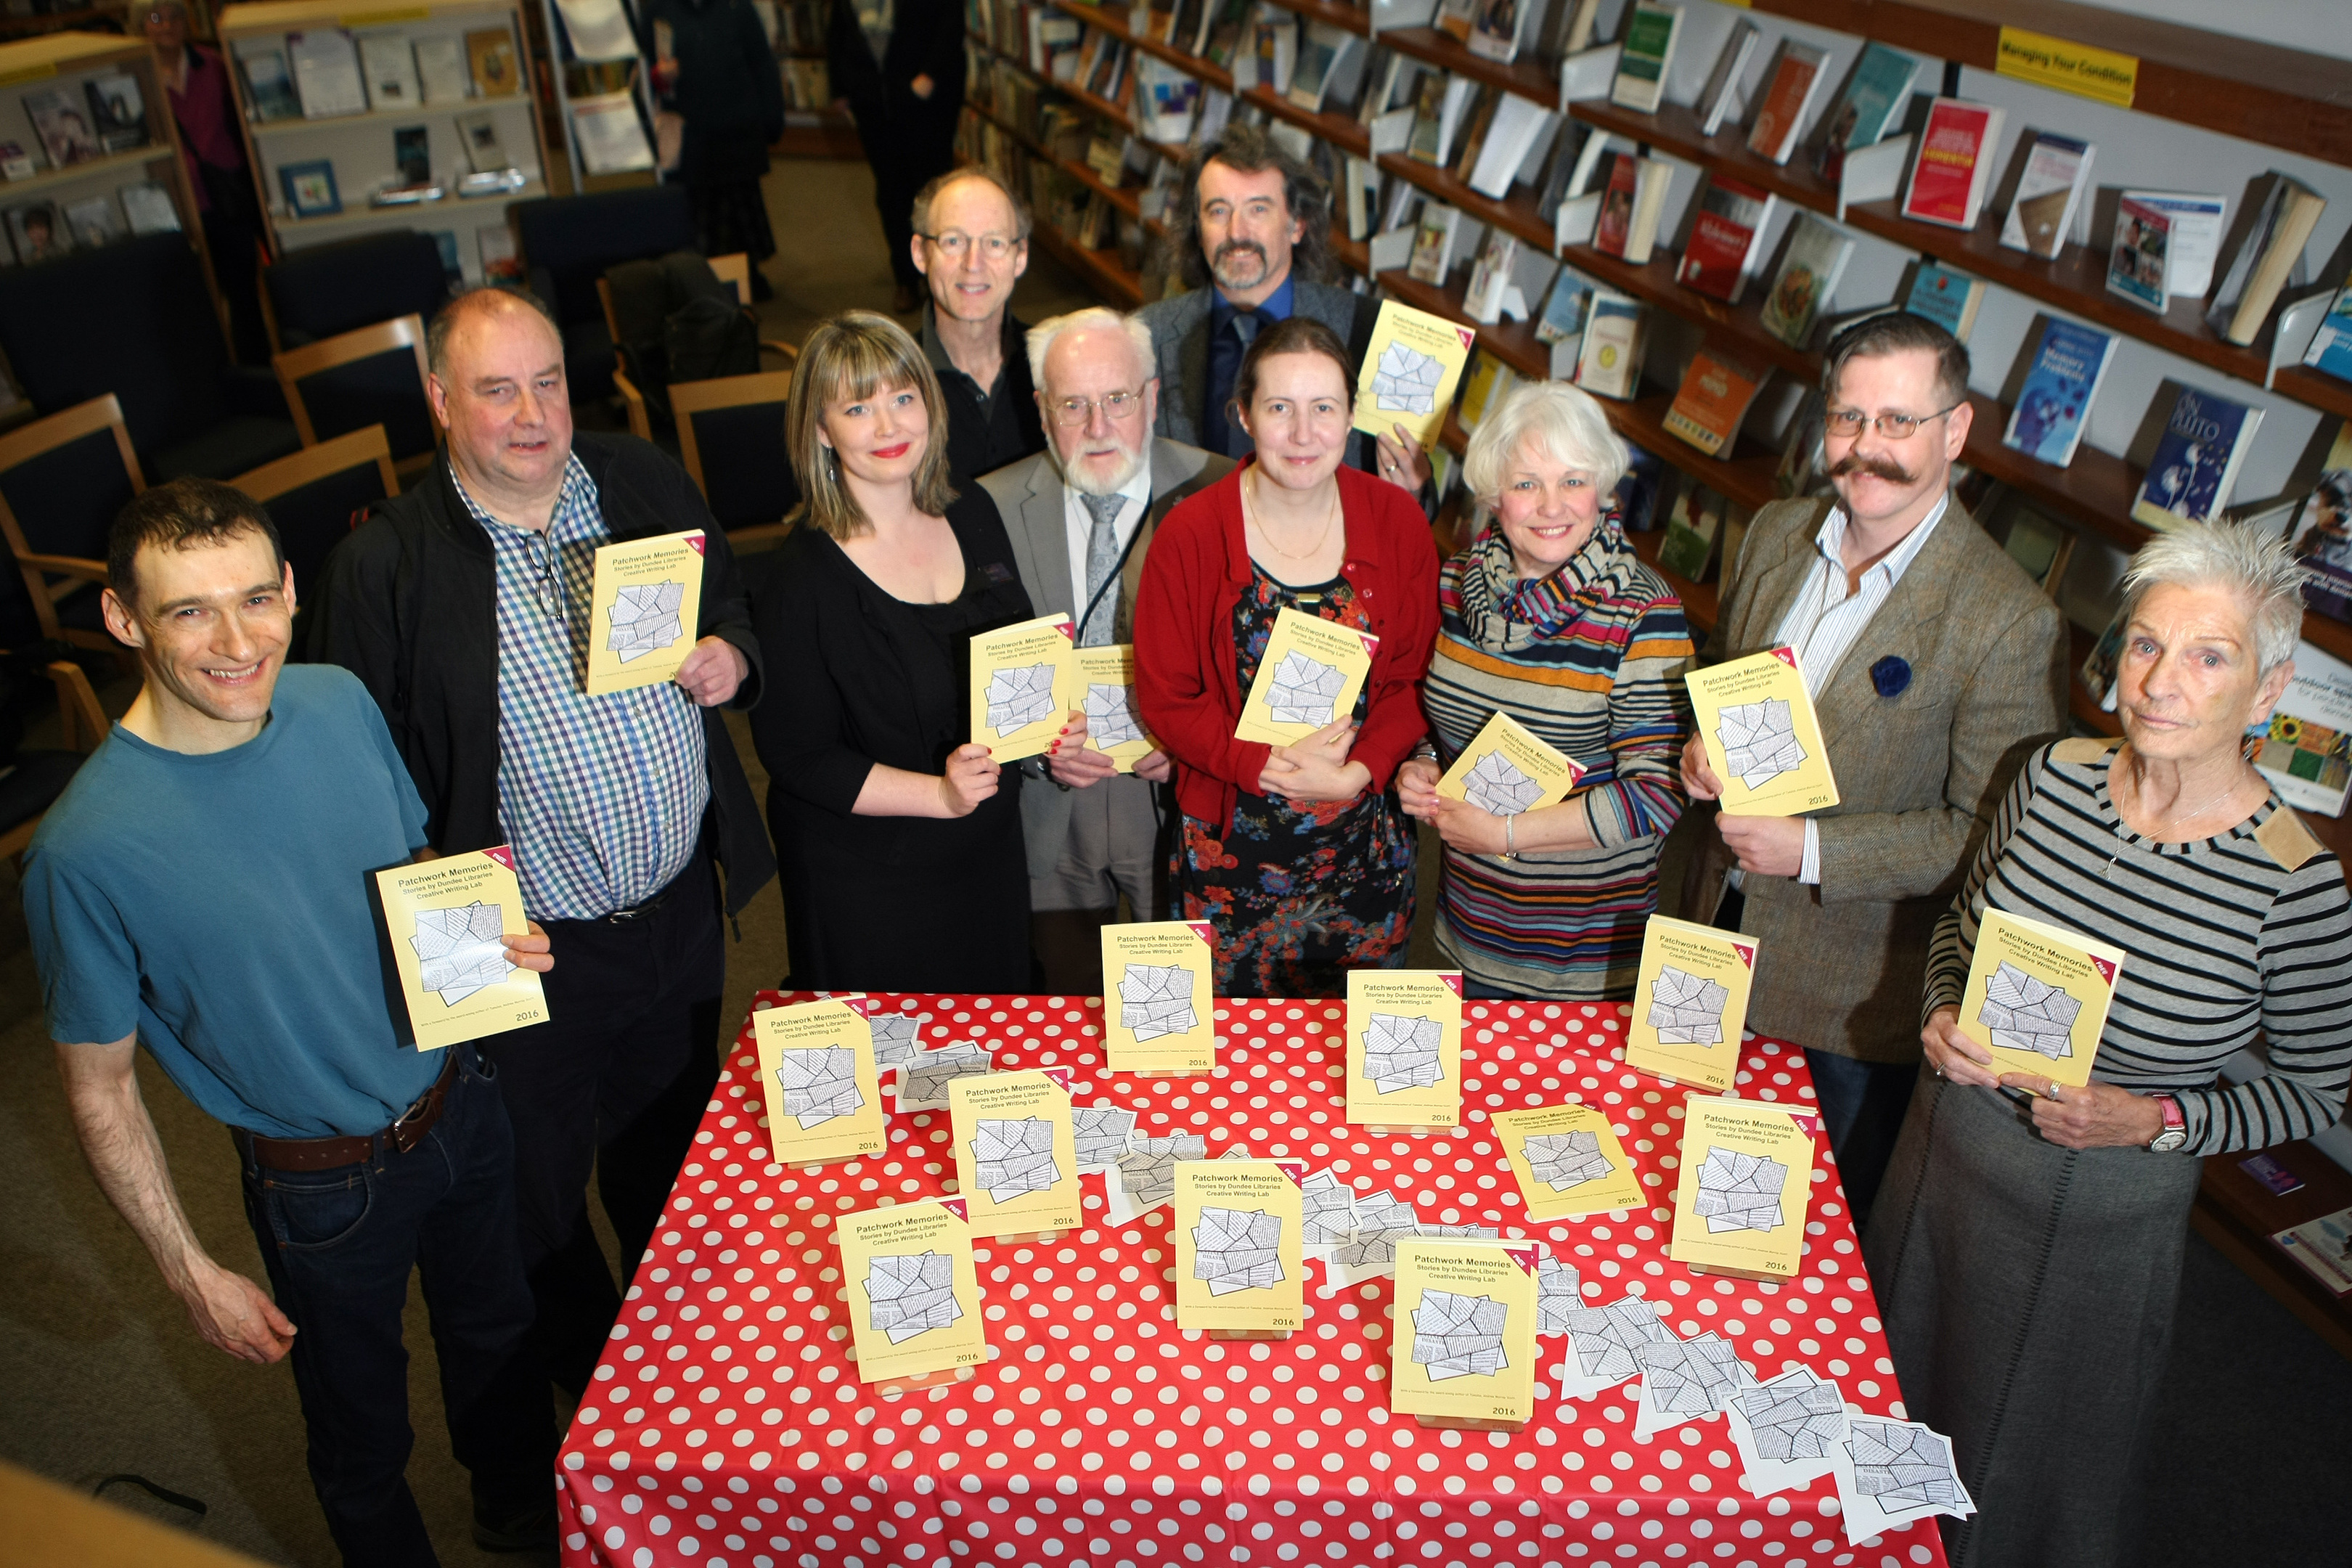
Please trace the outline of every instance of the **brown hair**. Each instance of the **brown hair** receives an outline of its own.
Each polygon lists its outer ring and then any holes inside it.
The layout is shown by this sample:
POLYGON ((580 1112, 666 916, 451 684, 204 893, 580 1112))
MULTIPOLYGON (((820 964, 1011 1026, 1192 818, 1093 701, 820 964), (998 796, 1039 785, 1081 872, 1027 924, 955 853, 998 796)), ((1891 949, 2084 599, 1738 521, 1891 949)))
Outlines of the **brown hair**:
POLYGON ((1339 368, 1350 409, 1354 401, 1354 371, 1344 344, 1329 327, 1309 317, 1295 315, 1261 330, 1252 342, 1236 374, 1226 417, 1234 422, 1237 411, 1246 412, 1254 405, 1261 363, 1266 358, 1283 354, 1319 354, 1332 361, 1339 368))
POLYGON ((233 487, 209 479, 183 478, 145 490, 124 506, 110 527, 108 542, 108 584, 125 607, 136 606, 135 560, 141 550, 149 545, 176 551, 219 545, 245 533, 258 532, 269 545, 278 578, 284 578, 285 558, 278 532, 264 506, 233 487))
POLYGON ((929 421, 924 453, 913 478, 913 502, 918 511, 940 516, 958 495, 948 481, 948 411, 936 375, 912 335, 889 317, 868 310, 847 310, 824 320, 803 344, 784 420, 787 448, 805 499, 786 521, 814 527, 837 541, 856 537, 871 527, 843 482, 836 455, 819 440, 820 419, 826 404, 842 396, 863 400, 883 386, 914 386, 920 392, 929 421))
POLYGON ((1941 325, 1924 317, 1903 310, 1891 310, 1870 316, 1844 329, 1830 341, 1824 355, 1822 390, 1834 398, 1844 366, 1853 359, 1883 357, 1903 353, 1926 352, 1936 357, 1936 396, 1944 404, 1956 405, 1968 398, 1971 364, 1967 348, 1941 325))
POLYGON ((548 306, 528 289, 499 285, 484 285, 462 290, 435 313, 426 329, 425 342, 428 371, 436 377, 446 377, 449 342, 464 317, 495 307, 500 300, 510 300, 538 314, 555 334, 560 347, 562 343, 562 329, 548 306))
POLYGON ((1201 244, 1198 190, 1202 172, 1212 160, 1242 174, 1255 174, 1272 167, 1282 172, 1287 216, 1304 226, 1292 251, 1292 271, 1317 282, 1325 280, 1330 272, 1330 195, 1326 183, 1305 163, 1275 143, 1263 127, 1231 123, 1217 136, 1198 145, 1185 163, 1181 186, 1163 214, 1167 265, 1192 289, 1212 281, 1208 260, 1201 244))

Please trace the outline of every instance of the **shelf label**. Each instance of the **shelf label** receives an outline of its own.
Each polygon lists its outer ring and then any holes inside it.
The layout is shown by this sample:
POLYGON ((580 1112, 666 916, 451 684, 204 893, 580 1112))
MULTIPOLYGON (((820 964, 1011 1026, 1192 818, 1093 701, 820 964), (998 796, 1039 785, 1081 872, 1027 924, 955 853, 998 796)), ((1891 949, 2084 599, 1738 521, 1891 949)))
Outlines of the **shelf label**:
POLYGON ((1996 73, 2127 109, 2135 102, 2137 58, 2004 25, 1999 34, 1996 73))
POLYGON ((31 66, 0 74, 0 88, 26 82, 57 76, 57 67, 53 61, 31 66))
POLYGON ((354 29, 411 23, 429 19, 432 13, 428 7, 413 7, 340 15, 337 19, 340 26, 347 29, 354 29))

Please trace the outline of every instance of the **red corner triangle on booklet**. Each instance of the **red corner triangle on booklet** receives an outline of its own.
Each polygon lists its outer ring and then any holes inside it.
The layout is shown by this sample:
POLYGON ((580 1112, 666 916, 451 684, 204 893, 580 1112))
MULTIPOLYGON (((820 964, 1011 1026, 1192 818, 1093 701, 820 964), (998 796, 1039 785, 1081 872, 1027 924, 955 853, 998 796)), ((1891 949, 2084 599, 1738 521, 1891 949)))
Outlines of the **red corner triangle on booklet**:
POLYGON ((696 531, 688 535, 686 541, 698 555, 706 553, 706 535, 700 531, 696 531))
POLYGON ((516 865, 510 846, 498 846, 486 848, 481 852, 510 871, 516 870, 516 865))
POLYGON ((1452 972, 1441 971, 1436 973, 1438 977, 1445 983, 1458 997, 1464 994, 1464 980, 1460 972, 1452 972))
POLYGON ((942 1197, 937 1200, 942 1207, 953 1214, 958 1220, 969 1221, 968 1205, 966 1200, 959 1197, 942 1197))
POLYGON ((1790 647, 1775 647, 1771 651, 1772 655, 1792 668, 1796 668, 1796 659, 1793 648, 1790 647))
POLYGON ((1538 1271, 1538 1249, 1531 1247, 1510 1247, 1505 1248, 1506 1254, 1528 1274, 1532 1275, 1538 1271))
POLYGON ((1731 946, 1745 966, 1752 970, 1756 949, 1753 945, 1732 942, 1731 946))
POLYGON ((1066 1067, 1056 1067, 1039 1069, 1050 1079, 1066 1091, 1069 1091, 1071 1086, 1072 1069, 1066 1067))
POLYGON ((1302 1186, 1307 1169, 1304 1161, 1279 1160, 1272 1162, 1296 1185, 1302 1186))

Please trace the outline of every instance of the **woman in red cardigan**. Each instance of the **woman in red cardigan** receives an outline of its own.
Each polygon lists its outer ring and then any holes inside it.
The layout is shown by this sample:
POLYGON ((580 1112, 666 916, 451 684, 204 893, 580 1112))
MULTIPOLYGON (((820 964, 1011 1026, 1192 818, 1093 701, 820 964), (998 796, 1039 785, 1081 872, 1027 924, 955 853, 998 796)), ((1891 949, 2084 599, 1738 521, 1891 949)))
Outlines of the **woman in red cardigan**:
POLYGON ((1233 414, 1256 444, 1253 460, 1172 510, 1156 533, 1142 571, 1134 617, 1138 699, 1145 725, 1174 761, 1175 795, 1183 819, 1175 870, 1183 919, 1212 921, 1217 931, 1219 994, 1302 997, 1342 994, 1348 968, 1402 964, 1410 944, 1415 879, 1415 836, 1391 789, 1392 774, 1425 732, 1416 690, 1432 652, 1437 623, 1437 557, 1425 518, 1405 489, 1341 464, 1352 421, 1351 379, 1344 345, 1321 323, 1296 315, 1259 332, 1235 377, 1233 414), (1235 739, 1234 730, 1279 611, 1286 607, 1374 634, 1380 640, 1355 709, 1306 740, 1282 747, 1235 739))

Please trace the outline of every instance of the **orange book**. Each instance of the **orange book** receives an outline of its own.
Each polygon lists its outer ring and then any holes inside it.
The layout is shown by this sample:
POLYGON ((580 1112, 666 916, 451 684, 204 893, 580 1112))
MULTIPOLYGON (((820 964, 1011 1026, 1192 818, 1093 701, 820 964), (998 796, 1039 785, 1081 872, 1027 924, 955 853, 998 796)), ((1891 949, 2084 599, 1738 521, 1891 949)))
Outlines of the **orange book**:
POLYGON ((1751 125, 1747 144, 1751 151, 1779 165, 1788 162, 1805 115, 1821 83, 1826 53, 1792 41, 1785 44, 1760 106, 1751 125))
POLYGON ((1721 457, 1730 449, 1743 418, 1770 371, 1759 369, 1710 345, 1702 349, 1693 362, 1663 423, 1665 429, 1711 457, 1721 457))

